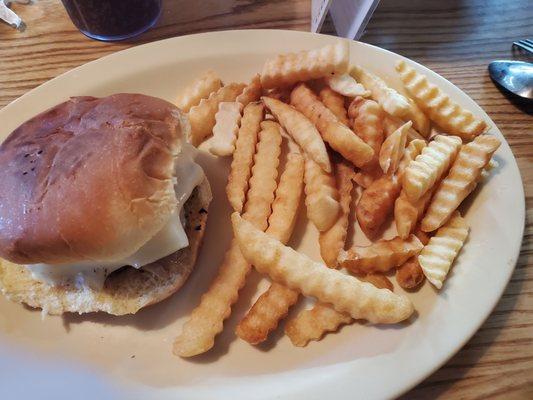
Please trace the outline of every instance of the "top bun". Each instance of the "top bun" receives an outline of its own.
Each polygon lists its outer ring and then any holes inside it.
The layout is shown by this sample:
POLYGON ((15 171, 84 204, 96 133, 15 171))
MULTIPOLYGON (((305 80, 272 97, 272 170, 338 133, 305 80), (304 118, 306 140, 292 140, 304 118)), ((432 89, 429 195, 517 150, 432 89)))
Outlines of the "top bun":
POLYGON ((158 98, 137 94, 117 94, 105 98, 75 97, 40 114, 26 122, 10 134, 0 147, 0 256, 16 263, 64 263, 88 260, 111 261, 122 259, 135 252, 162 228, 175 208, 176 200, 173 184, 174 156, 180 152, 184 127, 180 112, 174 105, 158 98))

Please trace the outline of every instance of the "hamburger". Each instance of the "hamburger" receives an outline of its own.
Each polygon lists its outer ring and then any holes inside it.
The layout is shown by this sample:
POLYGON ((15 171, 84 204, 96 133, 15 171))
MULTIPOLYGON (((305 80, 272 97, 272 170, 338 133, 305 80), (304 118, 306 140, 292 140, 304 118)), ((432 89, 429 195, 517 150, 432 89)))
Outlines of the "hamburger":
POLYGON ((48 110, 27 121, 10 134, 0 147, 0 289, 7 298, 55 315, 70 312, 83 313, 101 311, 117 315, 130 314, 166 298, 178 290, 192 271, 205 229, 211 194, 210 187, 201 167, 194 161, 196 149, 188 143, 189 126, 186 117, 172 104, 160 99, 140 94, 116 94, 105 98, 75 97, 48 110))

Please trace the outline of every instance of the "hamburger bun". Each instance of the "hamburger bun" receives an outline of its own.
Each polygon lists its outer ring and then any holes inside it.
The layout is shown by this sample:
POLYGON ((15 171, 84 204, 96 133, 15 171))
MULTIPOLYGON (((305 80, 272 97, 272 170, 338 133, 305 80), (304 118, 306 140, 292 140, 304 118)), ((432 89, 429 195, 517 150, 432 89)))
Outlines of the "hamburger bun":
POLYGON ((114 314, 134 313, 140 308, 166 298, 180 287, 192 269, 203 234, 208 207, 211 197, 209 185, 205 179, 194 191, 184 207, 189 246, 140 269, 124 267, 108 276, 101 290, 67 283, 54 286, 34 279, 28 269, 16 264, 98 262, 111 262, 123 259, 134 253, 163 228, 176 208, 177 201, 174 189, 174 161, 188 132, 188 124, 174 105, 163 100, 139 94, 118 94, 103 98, 76 97, 36 116, 17 128, 0 146, 0 167, 3 173, 0 183, 0 257, 5 259, 0 266, 0 287, 9 299, 40 308, 50 313, 104 311, 114 314))
POLYGON ((27 268, 4 260, 0 260, 0 289, 9 300, 26 304, 31 307, 40 308, 46 313, 56 315, 68 312, 84 313, 101 311, 116 315, 133 314, 144 307, 162 301, 180 289, 193 269, 203 237, 207 219, 207 208, 211 200, 211 193, 208 181, 204 180, 195 190, 184 206, 186 221, 185 231, 189 239, 189 246, 140 269, 125 267, 110 274, 105 281, 102 290, 96 290, 89 287, 77 288, 73 286, 53 286, 34 279, 27 268))

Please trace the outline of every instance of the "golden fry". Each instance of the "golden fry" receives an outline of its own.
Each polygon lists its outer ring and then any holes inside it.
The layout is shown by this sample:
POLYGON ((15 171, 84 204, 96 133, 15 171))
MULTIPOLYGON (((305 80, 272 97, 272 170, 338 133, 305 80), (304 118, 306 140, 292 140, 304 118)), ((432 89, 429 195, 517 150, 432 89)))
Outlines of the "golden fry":
POLYGON ((236 97, 236 102, 240 103, 244 107, 250 103, 258 101, 260 99, 262 92, 262 88, 259 74, 256 74, 252 79, 250 83, 245 87, 240 95, 236 97))
POLYGON ((430 190, 437 181, 446 173, 456 156, 461 146, 461 139, 454 136, 437 135, 422 151, 407 167, 403 176, 403 189, 410 200, 414 202, 421 198, 426 192, 430 190))
POLYGON ((363 166, 371 160, 374 154, 372 148, 365 143, 346 126, 342 124, 328 108, 323 105, 315 94, 304 84, 298 84, 291 94, 291 104, 313 122, 326 142, 335 150, 348 160, 358 167, 363 166))
POLYGON ((307 345, 310 341, 315 341, 319 340, 327 333, 336 331, 343 325, 353 322, 353 320, 349 314, 337 312, 330 304, 317 303, 312 309, 302 311, 294 318, 286 323, 285 332, 294 346, 303 347, 307 345))
POLYGON ((397 232, 400 238, 405 239, 413 232, 418 222, 422 217, 426 208, 428 205, 432 195, 432 190, 423 195, 420 199, 415 202, 411 202, 403 190, 396 201, 394 208, 394 215, 397 232))
POLYGON ((394 323, 407 319, 414 311, 413 306, 408 298, 394 294, 388 290, 378 289, 369 284, 313 261, 306 256, 295 251, 258 229, 251 223, 240 217, 237 213, 232 213, 232 220, 234 233, 244 257, 261 273, 266 273, 275 281, 283 284, 290 288, 299 290, 302 294, 315 297, 322 302, 332 304, 337 311, 344 312, 357 319, 365 319, 374 323, 394 323))
POLYGON ((402 117, 408 113, 410 109, 409 100, 395 90, 391 88, 379 77, 359 66, 353 66, 349 73, 356 78, 361 84, 371 92, 371 97, 380 104, 384 111, 393 116, 402 117))
POLYGON ((397 269, 396 279, 400 287, 407 290, 414 290, 422 285, 421 284, 425 281, 425 277, 416 255, 408 260, 397 269))
POLYGON ((215 115, 221 102, 231 102, 235 101, 236 97, 241 93, 245 86, 244 84, 233 83, 219 89, 213 93, 206 99, 202 99, 198 105, 191 107, 188 114, 191 127, 191 131, 190 136, 191 142, 194 146, 198 146, 207 136, 211 135, 215 122, 215 115))
POLYGON ((452 217, 437 231, 436 235, 431 238, 429 242, 423 249, 418 257, 418 261, 426 277, 437 289, 441 288, 444 280, 454 260, 463 246, 468 234, 469 230, 465 220, 463 219, 458 211, 454 211, 452 217))
POLYGON ((405 171, 407 167, 422 151, 424 147, 428 144, 423 140, 417 139, 413 139, 415 140, 410 141, 405 150, 402 158, 399 164, 396 174, 399 180, 401 180, 405 171))
POLYGON ((413 124, 409 121, 400 127, 383 142, 379 155, 379 163, 384 173, 391 175, 395 173, 398 168, 400 161, 403 157, 407 140, 407 130, 413 124))
MULTIPOLYGON (((202 297, 200 303, 193 311, 189 319, 184 325, 181 333, 176 339, 174 345, 174 354, 184 357, 188 357, 204 353, 214 345, 214 338, 223 330, 223 321, 230 315, 232 304, 237 300, 239 290, 244 284, 251 267, 245 259, 233 240, 218 274, 208 290, 202 297)), ((277 179, 277 170, 281 148, 281 132, 278 124, 273 122, 262 122, 261 130, 250 181, 250 187, 243 217, 254 227, 262 232, 267 227, 277 179)))
POLYGON ((348 110, 348 115, 353 121, 352 127, 355 133, 366 143, 373 149, 374 153, 372 160, 364 166, 365 170, 373 169, 378 167, 378 156, 384 139, 382 122, 384 115, 380 105, 376 102, 372 100, 360 97, 356 97, 350 104, 348 110))
POLYGON ((366 97, 370 96, 370 91, 364 88, 364 86, 358 83, 350 74, 347 73, 343 74, 337 74, 331 75, 326 77, 325 80, 329 87, 334 91, 344 96, 349 97, 354 97, 361 96, 366 97))
POLYGON ((220 156, 228 156, 232 154, 235 148, 235 143, 241 118, 242 105, 237 102, 221 102, 218 107, 218 111, 215 115, 215 125, 213 128, 213 137, 211 141, 209 150, 212 154, 220 156))
POLYGON ((347 70, 349 58, 349 48, 348 41, 344 40, 338 40, 335 44, 329 45, 316 49, 294 53, 282 54, 267 60, 263 67, 261 75, 261 83, 263 87, 267 89, 282 86, 289 86, 298 82, 324 77, 334 73, 343 73, 347 70))
POLYGON ((255 221, 255 225, 262 230, 266 229, 268 225, 267 221, 264 221, 264 226, 259 224, 258 221, 263 221, 264 215, 270 216, 275 191, 277 186, 278 167, 282 140, 280 127, 276 122, 268 121, 262 121, 261 128, 252 170, 252 175, 249 182, 250 188, 247 195, 247 200, 244 207, 244 217, 250 221, 255 221))
POLYGON ((496 137, 485 135, 476 137, 471 143, 463 145, 448 174, 439 185, 433 197, 426 214, 423 219, 421 224, 422 230, 430 232, 437 229, 444 224, 461 203, 475 188, 480 180, 483 171, 489 163, 493 153, 497 150, 500 145, 500 141, 496 137))
POLYGON ((325 231, 319 233, 319 243, 321 256, 325 263, 329 267, 336 268, 337 264, 337 258, 340 251, 344 248, 348 227, 348 222, 350 210, 350 206, 352 199, 351 193, 353 188, 353 177, 354 173, 353 168, 345 162, 341 161, 335 164, 335 168, 337 187, 340 198, 340 205, 341 211, 339 217, 332 227, 325 231))
POLYGON ((429 117, 447 132, 447 133, 458 136, 465 140, 471 140, 485 131, 487 127, 486 121, 476 118, 473 114, 456 103, 437 86, 429 82, 426 76, 416 71, 403 60, 399 60, 396 65, 396 69, 406 89, 413 98, 419 107, 427 113, 429 117))
POLYGON ((284 243, 288 241, 292 233, 296 220, 302 192, 304 179, 304 157, 297 153, 289 153, 285 168, 281 176, 276 192, 275 200, 272 205, 272 213, 269 219, 269 226, 266 232, 277 239, 284 243))
POLYGON ((307 210, 307 215, 309 219, 316 227, 320 231, 328 230, 336 221, 340 211, 339 196, 333 174, 325 172, 321 167, 308 157, 305 161, 305 172, 304 176, 305 186, 305 202, 307 210))
POLYGON ((423 246, 419 239, 414 235, 410 235, 406 240, 396 237, 389 240, 381 240, 376 242, 369 246, 363 247, 354 246, 347 251, 341 251, 338 259, 339 265, 356 273, 360 273, 364 274, 376 272, 386 272, 391 269, 399 266, 413 256, 419 253, 423 246))
POLYGON ((269 333, 275 329, 278 325, 280 320, 286 317, 291 306, 295 304, 299 297, 299 292, 289 288, 279 283, 274 282, 270 286, 256 301, 252 307, 240 322, 236 329, 236 333, 238 337, 253 345, 259 344, 267 339, 269 333))
POLYGON ((334 91, 329 87, 325 86, 320 92, 319 95, 322 102, 337 118, 340 122, 347 126, 349 123, 346 110, 344 104, 344 97, 340 94, 334 91))
POLYGON ((319 133, 311 121, 294 108, 278 100, 267 97, 261 97, 264 103, 283 127, 306 154, 310 158, 318 164, 325 172, 331 172, 331 166, 328 154, 324 143, 319 133))
POLYGON ((176 100, 175 105, 184 112, 189 112, 190 108, 199 104, 201 100, 207 98, 222 87, 222 83, 220 79, 213 70, 209 70, 203 75, 196 79, 182 91, 176 100))
POLYGON ((404 119, 407 123, 407 121, 411 121, 413 125, 413 128, 423 136, 427 138, 429 136, 431 129, 431 124, 429 119, 424 113, 417 105, 412 99, 408 98, 409 104, 410 105, 408 113, 405 115, 404 119))
POLYGON ((386 219, 393 209, 395 200, 399 195, 401 188, 399 181, 394 177, 384 176, 376 180, 367 188, 363 191, 356 207, 356 214, 359 225, 367 237, 372 238, 378 233, 386 219))
POLYGON ((245 107, 237 139, 226 190, 227 196, 230 203, 235 211, 241 212, 243 208, 252 168, 254 154, 261 122, 264 114, 264 108, 262 104, 257 104, 251 103, 245 107))
MULTIPOLYGON (((257 344, 265 340, 270 332, 276 328, 280 320, 286 316, 290 307, 297 301, 299 293, 295 291, 277 283, 273 283, 257 300, 236 328, 236 334, 242 339, 252 344, 257 344)), ((285 169, 280 178, 280 182, 276 191, 276 196, 272 208, 272 213, 269 219, 269 226, 266 233, 284 243, 288 241, 292 233, 296 219, 303 185, 304 165, 304 159, 300 154, 290 153, 285 169)))
POLYGON ((211 284, 207 292, 202 295, 200 303, 192 312, 182 329, 180 335, 176 337, 173 348, 173 354, 183 357, 189 357, 204 353, 213 347, 215 336, 223 330, 223 321, 231 314, 231 305, 237 300, 238 292, 244 283, 244 279, 250 270, 250 266, 241 253, 237 242, 233 240, 215 279, 211 284))

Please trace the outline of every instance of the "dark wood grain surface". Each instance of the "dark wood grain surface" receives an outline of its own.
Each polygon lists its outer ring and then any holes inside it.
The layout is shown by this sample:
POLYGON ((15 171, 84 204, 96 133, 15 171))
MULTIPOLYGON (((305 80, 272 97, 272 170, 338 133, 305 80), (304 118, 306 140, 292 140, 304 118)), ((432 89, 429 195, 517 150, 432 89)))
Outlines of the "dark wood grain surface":
MULTIPOLYGON (((521 102, 507 98, 493 85, 487 73, 487 63, 496 58, 527 58, 510 50, 512 41, 533 36, 533 2, 529 0, 498 1, 492 0, 448 0, 444 1, 414 0, 382 0, 361 40, 399 53, 423 64, 445 77, 462 89, 482 106, 504 134, 511 146, 520 167, 526 194, 527 212, 525 234, 517 267, 502 298, 489 318, 471 340, 444 366, 403 397, 407 399, 485 399, 489 398, 518 399, 533 399, 533 143, 533 108, 521 102)), ((278 1, 201 1, 202 7, 194 7, 189 0, 167 0, 162 18, 155 28, 134 41, 117 43, 105 43, 89 40, 75 29, 58 0, 42 0, 31 6, 15 5, 14 9, 23 17, 29 27, 22 33, 0 23, 0 108, 40 84, 76 66, 128 47, 153 40, 202 31, 242 28, 274 28, 308 30, 310 22, 310 0, 278 1)), ((323 32, 334 33, 331 22, 327 20, 323 32)))

